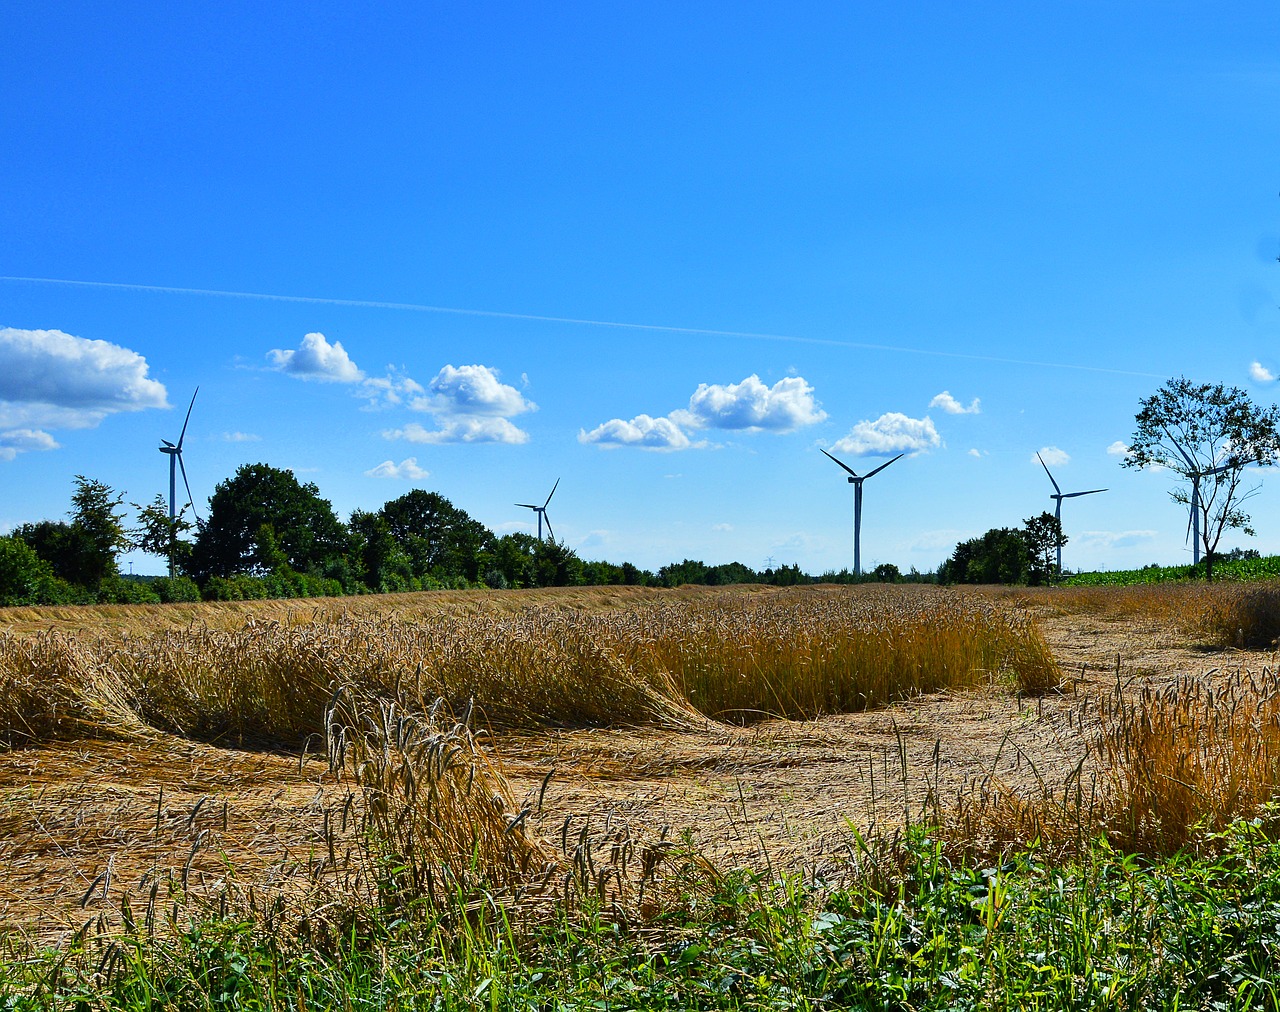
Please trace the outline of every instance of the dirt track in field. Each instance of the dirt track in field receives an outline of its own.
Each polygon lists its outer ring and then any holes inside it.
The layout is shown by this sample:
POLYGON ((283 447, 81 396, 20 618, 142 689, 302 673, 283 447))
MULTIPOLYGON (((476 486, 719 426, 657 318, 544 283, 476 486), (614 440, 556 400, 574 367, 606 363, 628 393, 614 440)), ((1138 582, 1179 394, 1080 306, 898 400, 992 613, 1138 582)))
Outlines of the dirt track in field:
MULTIPOLYGON (((685 833, 721 863, 823 870, 848 852, 850 825, 887 830, 916 815, 931 795, 945 806, 976 779, 988 775, 1022 788, 1061 781, 1084 755, 1082 732, 1074 717, 1082 698, 1114 687, 1117 676, 1128 685, 1267 663, 1270 654, 1192 650, 1158 629, 1042 608, 1037 617, 1068 679, 1060 693, 1021 701, 996 688, 927 696, 877 711, 829 717, 809 723, 768 722, 744 729, 712 724, 697 730, 577 730, 498 739, 494 744, 518 799, 533 795, 551 770, 542 812, 530 820, 535 831, 558 840, 566 817, 595 831, 624 822, 636 838, 685 833)), ((171 882, 183 880, 197 894, 215 895, 228 874, 261 890, 297 888, 328 851, 323 814, 345 791, 326 781, 324 762, 268 752, 242 751, 162 736, 152 741, 63 743, 0 753, 0 925, 55 943, 98 914, 117 923, 123 895, 136 911, 146 906, 154 883, 161 911, 171 882)))

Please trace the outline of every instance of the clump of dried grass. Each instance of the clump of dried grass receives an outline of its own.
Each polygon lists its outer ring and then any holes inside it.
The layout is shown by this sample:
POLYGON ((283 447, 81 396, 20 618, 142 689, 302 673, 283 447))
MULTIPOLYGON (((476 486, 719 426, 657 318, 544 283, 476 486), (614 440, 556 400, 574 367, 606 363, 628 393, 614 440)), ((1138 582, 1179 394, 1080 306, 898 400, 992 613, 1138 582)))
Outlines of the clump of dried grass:
POLYGON ((1280 793, 1280 672, 1266 667, 1259 676, 1241 670, 1219 678, 1183 677, 1161 689, 1146 689, 1131 699, 1118 684, 1113 693, 1082 705, 1073 720, 1093 729, 1086 755, 1062 784, 1041 783, 1031 796, 1022 795, 989 777, 977 782, 942 819, 944 832, 961 847, 989 853, 1035 840, 1053 851, 1078 851, 1100 832, 1127 851, 1167 855, 1242 818, 1254 817, 1280 793))
POLYGON ((1043 691, 1061 682, 1060 671, 1039 631, 1024 617, 980 599, 921 588, 906 594, 892 588, 862 588, 850 593, 795 592, 766 597, 758 596, 677 609, 653 609, 633 615, 630 635, 632 664, 652 664, 670 672, 684 696, 701 712, 717 719, 746 719, 766 715, 800 718, 872 708, 900 699, 944 689, 1006 680, 1023 692, 1043 691))
POLYGON ((0 632, 0 741, 10 747, 43 741, 85 738, 132 738, 151 734, 151 730, 139 716, 134 686, 118 672, 111 656, 55 632, 47 632, 33 638, 20 638, 8 632, 0 632))
MULTIPOLYGON (((802 591, 672 595, 627 608, 567 608, 551 604, 514 611, 467 608, 413 621, 402 616, 341 614, 249 622, 236 629, 200 627, 64 641, 64 653, 91 658, 104 686, 103 713, 127 712, 133 721, 199 740, 295 744, 321 729, 316 715, 335 684, 347 684, 419 710, 438 697, 457 709, 474 699, 479 722, 494 729, 528 730, 559 726, 642 725, 686 726, 708 718, 741 721, 767 715, 801 718, 871 707, 937 689, 994 681, 1011 682, 1023 692, 1058 684, 1059 671, 1037 629, 1025 618, 982 599, 922 588, 807 589, 802 591)), ((34 698, 59 680, 34 677, 28 699, 0 718, 0 730, 31 725, 23 740, 38 740, 41 731, 25 714, 54 704, 34 698)), ((92 720, 76 725, 85 736, 94 734, 92 720)))
POLYGON ((515 804, 507 781, 469 727, 470 711, 455 719, 441 699, 426 714, 404 711, 394 702, 345 685, 335 695, 323 714, 330 773, 352 786, 340 818, 354 818, 363 849, 355 892, 375 896, 382 911, 403 911, 425 903, 434 910, 466 905, 479 897, 516 899, 533 885, 547 882, 558 866, 553 851, 529 832, 525 822, 530 811, 515 804))

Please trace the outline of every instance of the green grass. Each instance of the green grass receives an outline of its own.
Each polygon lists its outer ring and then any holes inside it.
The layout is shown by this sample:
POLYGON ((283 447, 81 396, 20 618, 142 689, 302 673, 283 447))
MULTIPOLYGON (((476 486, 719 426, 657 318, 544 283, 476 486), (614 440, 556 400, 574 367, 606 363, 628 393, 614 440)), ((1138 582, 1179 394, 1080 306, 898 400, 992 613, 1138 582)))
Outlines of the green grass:
POLYGON ((1280 1008, 1280 824, 1256 820, 1237 824, 1168 859, 1147 864, 1098 842, 1074 863, 1054 866, 1033 847, 1010 854, 999 867, 964 862, 919 827, 896 846, 865 853, 854 884, 837 890, 753 872, 717 873, 701 861, 672 859, 676 901, 644 923, 598 909, 522 925, 482 907, 460 930, 428 915, 365 923, 323 950, 247 919, 207 920, 171 938, 86 939, 60 952, 24 952, 12 946, 0 962, 0 1010, 36 1009, 434 1009, 993 1009, 1280 1008))
MULTIPOLYGON (((1203 562, 1196 566, 1150 566, 1134 570, 1079 573, 1062 579, 1063 586, 1123 586, 1204 579, 1205 567, 1203 562)), ((1266 557, 1216 561, 1213 568, 1214 580, 1240 582, 1280 578, 1280 555, 1266 557)))

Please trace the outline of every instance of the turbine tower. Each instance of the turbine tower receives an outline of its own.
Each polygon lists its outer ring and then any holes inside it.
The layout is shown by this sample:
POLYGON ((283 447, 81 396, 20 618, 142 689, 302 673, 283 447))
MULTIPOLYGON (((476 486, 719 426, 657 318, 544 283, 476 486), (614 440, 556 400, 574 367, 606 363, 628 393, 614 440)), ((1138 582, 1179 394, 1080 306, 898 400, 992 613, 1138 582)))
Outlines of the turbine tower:
MULTIPOLYGON (((194 512, 195 507, 182 457, 182 449, 186 429, 198 390, 198 386, 189 405, 179 439, 176 444, 163 439, 159 451, 168 455, 170 463, 169 498, 169 517, 172 525, 176 519, 178 511, 176 505, 176 471, 181 470, 188 497, 188 502, 192 507, 194 512)), ((170 551, 169 576, 174 577, 174 559, 170 551)))
POLYGON ((855 471, 826 451, 820 448, 822 452, 848 473, 848 482, 854 485, 854 531, 853 535, 854 575, 858 577, 861 573, 860 562, 860 535, 862 504, 863 482, 899 459, 905 454, 901 453, 862 476, 857 475, 855 471))
POLYGON ((558 487, 559 479, 558 477, 554 486, 543 505, 539 506, 531 504, 524 504, 516 503, 517 506, 534 510, 538 518, 538 540, 542 542, 542 526, 545 517, 550 538, 554 541, 554 532, 550 523, 549 519, 546 515, 546 510, 551 498, 558 487))
MULTIPOLYGON (((1055 501, 1055 518, 1057 522, 1059 535, 1061 535, 1061 511, 1062 499, 1071 498, 1108 491, 1108 488, 1068 493, 1063 493, 1042 458, 1038 451, 1037 456, 1056 492, 1049 497, 1055 501)), ((1062 546, 1060 542, 1057 547, 1057 574, 1061 577, 1062 567, 1062 546)))
POLYGON ((1188 528, 1193 541, 1193 566, 1200 561, 1200 483, 1203 478, 1223 473, 1236 467, 1239 462, 1230 460, 1227 463, 1214 468, 1198 468, 1195 462, 1170 435, 1171 441, 1188 466, 1188 474, 1192 482, 1192 490, 1188 528))

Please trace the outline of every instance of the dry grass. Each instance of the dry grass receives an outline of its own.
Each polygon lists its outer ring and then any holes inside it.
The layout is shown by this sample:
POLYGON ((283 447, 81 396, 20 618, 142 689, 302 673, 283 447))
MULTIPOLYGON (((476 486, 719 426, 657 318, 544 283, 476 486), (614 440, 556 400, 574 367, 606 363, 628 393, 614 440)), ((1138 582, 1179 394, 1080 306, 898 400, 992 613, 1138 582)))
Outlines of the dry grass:
POLYGON ((1100 832, 1125 851, 1168 855, 1209 833, 1219 832, 1238 819, 1255 817, 1280 794, 1280 673, 1266 666, 1258 676, 1240 669, 1217 677, 1183 676, 1162 687, 1145 687, 1132 696, 1119 685, 1111 692, 1086 700, 1076 708, 1071 721, 1088 740, 1087 753, 1062 783, 1039 782, 1039 789, 1029 795, 1009 789, 991 775, 975 781, 943 819, 948 837, 977 852, 992 853, 1036 839, 1050 851, 1079 852, 1100 832))
POLYGON ((460 606, 417 615, 411 607, 389 616, 316 609, 302 622, 294 611, 272 620, 251 619, 233 630, 196 625, 141 633, 21 636, 0 633, 0 686, 12 686, 0 708, 0 735, 15 745, 71 734, 170 732, 202 741, 269 742, 296 746, 309 734, 321 733, 321 708, 337 684, 390 699, 407 711, 420 712, 438 697, 458 711, 473 699, 481 722, 494 729, 523 730, 568 726, 645 725, 685 726, 709 718, 739 722, 767 715, 801 718, 868 708, 933 690, 1004 680, 1027 692, 1058 683, 1058 668, 1038 631, 1025 618, 978 598, 927 588, 813 589, 648 595, 626 606, 564 607, 542 601, 515 611, 488 607, 497 594, 462 599, 460 606))
POLYGON ((1018 588, 992 592, 993 598, 1062 615, 1089 615, 1119 621, 1143 623, 1170 631, 1202 646, 1252 648, 1272 646, 1280 635, 1280 581, 1263 581, 1247 583, 1166 583, 1113 587, 1018 588))

